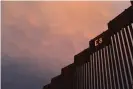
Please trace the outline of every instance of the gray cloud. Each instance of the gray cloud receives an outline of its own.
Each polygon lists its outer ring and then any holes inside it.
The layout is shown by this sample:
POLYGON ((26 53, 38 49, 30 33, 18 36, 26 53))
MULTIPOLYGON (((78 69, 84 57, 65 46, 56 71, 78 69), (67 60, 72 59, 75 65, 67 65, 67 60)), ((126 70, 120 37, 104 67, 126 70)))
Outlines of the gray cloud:
POLYGON ((31 89, 39 89, 37 88, 41 89, 43 84, 49 83, 47 82, 49 81, 48 77, 53 77, 54 73, 53 71, 53 73, 48 69, 39 70, 37 64, 30 61, 28 61, 32 59, 28 58, 16 58, 10 57, 6 55, 2 57, 2 89, 24 89, 22 88, 31 89), (15 60, 22 60, 24 59, 28 60, 26 62, 24 61, 18 62, 15 60), (42 77, 44 76, 49 76, 47 77, 42 77))

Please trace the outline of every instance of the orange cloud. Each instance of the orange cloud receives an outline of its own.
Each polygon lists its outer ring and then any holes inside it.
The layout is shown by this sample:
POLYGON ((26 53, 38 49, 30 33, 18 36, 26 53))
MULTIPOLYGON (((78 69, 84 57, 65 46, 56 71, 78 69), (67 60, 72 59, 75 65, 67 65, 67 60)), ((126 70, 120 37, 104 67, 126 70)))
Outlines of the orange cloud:
MULTIPOLYGON (((36 62, 40 68, 44 68, 45 67, 41 65, 45 65, 49 66, 48 63, 55 66, 55 68, 62 68, 63 66, 73 62, 73 56, 85 48, 89 46, 88 43, 90 39, 91 39, 100 33, 107 29, 107 23, 115 17, 131 4, 128 2, 74 2, 26 2, 22 1, 24 2, 2 2, 2 52, 11 56, 16 57, 26 57, 35 58, 39 60, 31 60, 36 62), (51 59, 52 60, 44 59, 47 57, 51 59), (55 61, 53 62, 51 64, 51 61, 55 61)), ((27 61, 24 58, 23 61, 27 61)), ((53 70, 54 71, 55 70, 51 68, 51 70, 53 70)))
POLYGON ((115 17, 131 4, 128 2, 90 2, 92 1, 84 2, 32 2, 24 1, 18 2, 12 1, 14 2, 2 2, 2 13, 1 11, 2 17, 2 89, 38 89, 44 84, 50 81, 51 77, 55 76, 60 73, 60 69, 65 66, 73 62, 73 56, 89 46, 89 40, 93 38, 102 32, 107 29, 107 23, 115 17))

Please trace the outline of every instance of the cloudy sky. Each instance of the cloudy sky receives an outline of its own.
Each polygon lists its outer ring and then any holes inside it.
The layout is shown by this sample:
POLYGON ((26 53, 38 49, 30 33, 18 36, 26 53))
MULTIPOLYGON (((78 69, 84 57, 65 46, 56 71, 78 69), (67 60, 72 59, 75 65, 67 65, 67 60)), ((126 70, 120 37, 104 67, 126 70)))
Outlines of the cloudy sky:
POLYGON ((1 40, 2 38, 2 89, 41 89, 43 85, 49 83, 51 78, 59 74, 61 69, 65 66, 73 62, 73 56, 89 46, 89 40, 93 38, 99 34, 107 29, 107 23, 123 11, 130 6, 130 2, 89 2, 91 1, 85 2, 30 2, 26 2, 2 2, 2 32, 1 30, 2 35, 1 40))

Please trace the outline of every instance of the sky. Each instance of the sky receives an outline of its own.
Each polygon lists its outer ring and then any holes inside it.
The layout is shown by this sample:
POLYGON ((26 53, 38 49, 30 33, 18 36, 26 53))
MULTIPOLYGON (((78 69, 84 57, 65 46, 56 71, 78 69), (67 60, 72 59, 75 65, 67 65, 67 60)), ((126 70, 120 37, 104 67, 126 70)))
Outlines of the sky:
POLYGON ((130 6, 130 2, 115 1, 107 2, 103 1, 99 2, 94 2, 90 1, 84 2, 79 1, 77 2, 57 2, 35 1, 37 2, 29 1, 23 1, 15 2, 17 1, 10 2, 8 1, 4 2, 3 0, 1 7, 1 14, 2 18, 1 25, 1 53, 2 51, 1 58, 1 62, 2 84, 2 89, 42 89, 43 85, 50 83, 51 78, 56 76, 61 73, 61 68, 62 68, 74 62, 74 55, 89 47, 89 40, 93 39, 93 38, 107 29, 107 23, 123 11, 130 6))

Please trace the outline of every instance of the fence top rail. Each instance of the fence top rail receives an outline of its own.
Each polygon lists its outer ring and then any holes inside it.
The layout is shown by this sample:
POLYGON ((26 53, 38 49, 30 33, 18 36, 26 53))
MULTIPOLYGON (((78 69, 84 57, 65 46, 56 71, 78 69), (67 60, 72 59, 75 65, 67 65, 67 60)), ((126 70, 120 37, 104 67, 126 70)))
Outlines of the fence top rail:
MULTIPOLYGON (((126 9, 120 14, 108 23, 108 28, 111 30, 116 31, 124 27, 133 22, 133 6, 130 6, 130 7, 126 9)), ((133 1, 132 0, 132 2, 133 2, 133 1)))
POLYGON ((61 78, 61 75, 59 75, 51 79, 51 82, 55 82, 61 78))
POLYGON ((74 56, 74 63, 76 66, 84 63, 84 62, 88 62, 89 61, 89 57, 91 50, 90 52, 90 48, 88 48, 84 50, 78 54, 74 56))
POLYGON ((75 67, 74 63, 71 64, 61 69, 61 75, 68 75, 72 73, 75 67))
POLYGON ((46 84, 48 85, 43 86, 43 89, 49 89, 50 88, 50 84, 46 84))

